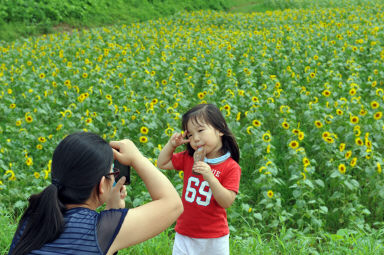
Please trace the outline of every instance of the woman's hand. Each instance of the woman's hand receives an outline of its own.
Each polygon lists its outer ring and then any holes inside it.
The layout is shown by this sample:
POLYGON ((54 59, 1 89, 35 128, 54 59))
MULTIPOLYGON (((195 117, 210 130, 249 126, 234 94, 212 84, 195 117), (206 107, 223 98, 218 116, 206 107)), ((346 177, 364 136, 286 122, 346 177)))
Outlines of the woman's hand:
POLYGON ((117 159, 120 163, 125 165, 132 166, 135 160, 136 160, 143 156, 136 146, 132 141, 128 139, 123 139, 125 140, 117 141, 112 141, 111 140, 110 145, 113 149, 114 160, 115 159, 117 159))
POLYGON ((114 209, 125 208, 125 198, 127 195, 127 193, 125 185, 124 185, 126 178, 125 176, 124 176, 119 179, 119 180, 112 189, 112 190, 108 199, 106 202, 106 209, 114 209))

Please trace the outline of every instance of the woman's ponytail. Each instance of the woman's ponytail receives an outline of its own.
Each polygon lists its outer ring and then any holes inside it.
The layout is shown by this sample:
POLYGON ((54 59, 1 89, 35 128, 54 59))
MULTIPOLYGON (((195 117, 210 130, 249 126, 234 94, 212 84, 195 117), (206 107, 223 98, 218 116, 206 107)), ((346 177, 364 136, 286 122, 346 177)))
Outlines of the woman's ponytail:
POLYGON ((29 206, 22 216, 17 229, 16 233, 22 233, 16 245, 13 249, 11 255, 21 255, 26 254, 33 250, 41 248, 45 243, 50 242, 58 238, 64 227, 64 223, 63 212, 65 208, 58 198, 58 193, 59 187, 55 184, 51 184, 42 191, 41 193, 32 195, 29 199, 29 206))

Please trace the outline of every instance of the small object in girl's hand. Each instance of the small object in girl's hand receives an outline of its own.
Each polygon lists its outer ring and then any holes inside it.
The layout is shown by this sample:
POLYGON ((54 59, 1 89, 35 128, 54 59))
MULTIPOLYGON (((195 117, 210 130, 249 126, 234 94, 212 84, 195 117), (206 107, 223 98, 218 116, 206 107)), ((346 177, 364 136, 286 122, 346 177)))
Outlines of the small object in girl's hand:
MULTIPOLYGON (((194 162, 203 161, 204 161, 205 156, 206 154, 205 149, 204 147, 200 147, 194 152, 193 156, 194 162)), ((197 173, 193 171, 191 172, 196 175, 200 175, 200 173, 197 173)))

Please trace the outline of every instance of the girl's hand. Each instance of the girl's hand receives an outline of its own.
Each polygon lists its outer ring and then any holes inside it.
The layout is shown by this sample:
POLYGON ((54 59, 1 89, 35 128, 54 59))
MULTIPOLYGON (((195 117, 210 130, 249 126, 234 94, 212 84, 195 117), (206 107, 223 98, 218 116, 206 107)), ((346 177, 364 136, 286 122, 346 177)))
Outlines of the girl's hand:
POLYGON ((110 195, 107 201, 105 202, 107 203, 106 206, 107 209, 116 209, 125 208, 125 198, 127 195, 127 193, 125 185, 124 185, 126 177, 124 175, 123 178, 122 176, 113 188, 112 186, 112 190, 110 195))
POLYGON ((209 178, 210 179, 214 176, 211 170, 211 167, 206 163, 202 161, 197 161, 199 162, 195 162, 192 168, 193 171, 197 173, 202 174, 204 179, 205 180, 209 182, 209 178))
POLYGON ((187 132, 183 132, 181 135, 181 133, 177 133, 173 134, 170 140, 171 145, 175 148, 183 144, 190 142, 190 139, 185 139, 187 132))

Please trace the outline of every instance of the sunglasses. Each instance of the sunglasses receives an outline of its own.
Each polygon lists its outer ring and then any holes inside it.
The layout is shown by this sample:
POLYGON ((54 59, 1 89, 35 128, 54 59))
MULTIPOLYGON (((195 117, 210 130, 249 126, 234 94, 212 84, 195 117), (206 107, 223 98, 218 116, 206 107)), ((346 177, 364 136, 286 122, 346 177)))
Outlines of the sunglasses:
POLYGON ((110 176, 113 175, 115 180, 116 180, 116 177, 117 179, 120 173, 120 170, 116 168, 113 168, 113 171, 105 175, 106 178, 110 179, 110 176))

